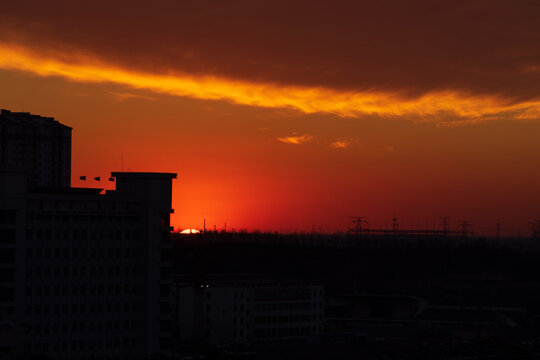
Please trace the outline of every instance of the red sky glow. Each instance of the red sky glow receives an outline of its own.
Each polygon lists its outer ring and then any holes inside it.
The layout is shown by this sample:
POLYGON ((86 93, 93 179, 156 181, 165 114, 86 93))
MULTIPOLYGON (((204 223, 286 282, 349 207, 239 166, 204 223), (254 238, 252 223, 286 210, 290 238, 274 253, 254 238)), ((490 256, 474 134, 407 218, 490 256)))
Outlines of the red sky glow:
MULTIPOLYGON (((536 1, 388 1, 372 3, 353 1, 154 1, 151 8, 141 1, 91 2, 4 0, 0 5, 0 107, 16 111, 22 110, 53 117, 73 128, 73 179, 82 175, 107 177, 112 170, 178 172, 173 191, 173 226, 183 229, 209 227, 271 231, 346 231, 352 216, 367 216, 372 226, 385 227, 397 216, 402 227, 440 227, 442 216, 450 216, 453 228, 463 219, 472 222, 474 231, 492 235, 499 221, 504 235, 526 234, 531 221, 540 219, 540 28, 540 3, 536 1)), ((74 186, 104 186, 98 182, 74 180, 74 186)))

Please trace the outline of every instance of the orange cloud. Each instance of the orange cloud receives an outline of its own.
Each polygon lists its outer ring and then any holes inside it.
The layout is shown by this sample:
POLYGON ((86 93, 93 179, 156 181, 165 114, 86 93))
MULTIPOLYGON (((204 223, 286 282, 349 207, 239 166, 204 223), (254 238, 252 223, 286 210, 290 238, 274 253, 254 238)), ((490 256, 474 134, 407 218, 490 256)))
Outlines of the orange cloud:
POLYGON ((330 146, 335 148, 338 149, 342 149, 346 148, 350 146, 350 142, 345 140, 338 140, 331 143, 330 146))
POLYGON ((0 68, 28 72, 43 76, 58 76, 74 81, 94 83, 99 82, 109 82, 135 89, 143 89, 159 93, 210 100, 223 100, 238 104, 274 108, 290 108, 306 113, 329 113, 345 117, 360 117, 366 115, 415 118, 428 121, 467 123, 498 119, 537 120, 540 112, 540 99, 518 102, 495 96, 472 95, 455 91, 440 91, 430 92, 415 98, 406 98, 392 92, 370 91, 355 92, 322 87, 292 86, 242 81, 222 77, 208 76, 195 76, 180 73, 158 74, 137 71, 118 67, 92 58, 62 54, 55 58, 44 58, 26 48, 0 42, 0 68))
POLYGON ((278 137, 277 140, 284 143, 291 144, 297 144, 297 145, 312 141, 313 139, 314 138, 310 135, 307 134, 303 135, 294 135, 286 137, 278 137))
POLYGON ((108 93, 112 95, 113 97, 119 101, 122 101, 132 99, 156 100, 156 98, 144 95, 131 93, 121 92, 109 91, 108 93))

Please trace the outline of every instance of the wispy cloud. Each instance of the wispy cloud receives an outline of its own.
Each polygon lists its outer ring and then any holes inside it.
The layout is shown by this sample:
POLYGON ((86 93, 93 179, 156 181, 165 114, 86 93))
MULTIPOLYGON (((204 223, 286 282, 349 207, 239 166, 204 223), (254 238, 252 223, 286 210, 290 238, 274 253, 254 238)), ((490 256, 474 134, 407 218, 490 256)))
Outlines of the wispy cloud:
POLYGON ((141 99, 148 100, 152 101, 157 99, 154 97, 139 94, 123 92, 108 91, 107 93, 108 93, 113 96, 116 100, 121 101, 123 101, 131 99, 141 99))
POLYGON ((344 149, 350 146, 351 144, 349 141, 345 140, 336 140, 329 145, 332 147, 338 149, 344 149))
POLYGON ((283 143, 290 144, 297 144, 295 145, 303 144, 309 142, 313 140, 313 136, 306 134, 302 135, 293 135, 285 137, 278 137, 277 140, 283 143))

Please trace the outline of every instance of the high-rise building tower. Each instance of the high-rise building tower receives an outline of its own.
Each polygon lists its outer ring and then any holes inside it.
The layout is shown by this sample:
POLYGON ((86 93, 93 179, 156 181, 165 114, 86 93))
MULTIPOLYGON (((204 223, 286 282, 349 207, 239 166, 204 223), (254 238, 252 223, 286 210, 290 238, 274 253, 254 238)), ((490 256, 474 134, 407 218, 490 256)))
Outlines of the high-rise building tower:
POLYGON ((24 112, 13 112, 2 109, 0 113, 0 165, 14 167, 22 169, 28 173, 28 187, 65 188, 70 186, 71 166, 71 136, 72 128, 62 124, 50 117, 44 117, 24 112))

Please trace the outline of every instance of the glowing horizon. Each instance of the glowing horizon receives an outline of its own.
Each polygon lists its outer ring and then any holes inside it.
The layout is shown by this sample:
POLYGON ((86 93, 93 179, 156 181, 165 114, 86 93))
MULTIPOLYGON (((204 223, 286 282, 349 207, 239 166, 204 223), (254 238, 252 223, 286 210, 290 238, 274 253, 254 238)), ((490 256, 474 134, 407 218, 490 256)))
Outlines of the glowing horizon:
POLYGON ((77 186, 79 174, 108 175, 108 169, 178 173, 182 175, 173 185, 171 224, 177 228, 202 228, 204 218, 217 228, 256 229, 263 231, 334 231, 348 229, 351 216, 367 216, 371 223, 383 227, 395 216, 406 228, 427 222, 438 227, 441 216, 470 221, 478 232, 492 232, 499 221, 507 234, 514 234, 538 217, 540 171, 533 165, 540 161, 540 53, 537 48, 539 8, 527 1, 510 7, 504 0, 472 4, 448 3, 432 6, 425 1, 383 3, 350 1, 314 5, 308 2, 273 1, 262 5, 243 1, 231 3, 168 2, 155 6, 134 2, 128 5, 97 0, 83 5, 77 2, 0 2, 2 17, 0 24, 0 103, 4 108, 51 116, 73 128, 72 175, 77 186))

